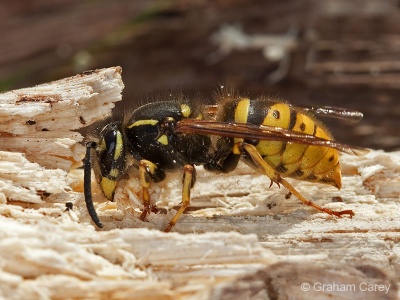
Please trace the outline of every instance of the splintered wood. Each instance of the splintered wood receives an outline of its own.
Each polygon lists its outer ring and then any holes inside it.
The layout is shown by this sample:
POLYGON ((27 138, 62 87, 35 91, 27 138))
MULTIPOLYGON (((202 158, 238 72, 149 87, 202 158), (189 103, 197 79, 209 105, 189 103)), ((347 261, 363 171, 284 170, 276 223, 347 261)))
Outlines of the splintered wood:
POLYGON ((121 79, 121 69, 117 67, 83 73, 72 77, 33 87, 16 90, 0 94, 0 171, 0 202, 5 203, 6 199, 35 203, 39 203, 50 194, 64 194, 63 199, 67 202, 69 194, 64 193, 70 190, 69 185, 73 179, 68 178, 67 173, 73 164, 80 164, 84 153, 83 146, 77 143, 84 140, 80 133, 73 131, 102 118, 110 113, 114 106, 114 102, 121 100, 121 93, 124 86, 121 79))
POLYGON ((118 67, 87 72, 72 77, 33 87, 16 90, 0 94, 0 135, 1 151, 12 151, 25 153, 28 159, 50 168, 59 168, 68 171, 73 162, 81 160, 80 155, 84 152, 73 148, 75 144, 83 139, 80 134, 70 131, 81 128, 109 114, 115 102, 121 100, 123 85, 121 78, 121 69, 118 67))
POLYGON ((302 194, 324 207, 336 210, 352 209, 356 215, 352 218, 335 218, 305 206, 294 197, 286 198, 287 190, 274 186, 269 189, 269 180, 243 165, 230 175, 210 175, 199 166, 196 185, 193 190, 191 206, 170 234, 162 231, 181 202, 181 176, 179 172, 165 183, 153 185, 149 193, 161 212, 149 214, 147 222, 139 221, 141 206, 139 197, 141 190, 136 169, 130 170, 130 179, 119 182, 114 202, 105 200, 94 180, 92 184, 96 209, 104 225, 102 231, 94 227, 86 210, 82 190, 83 172, 79 169, 68 170, 83 158, 82 136, 73 130, 86 126, 110 113, 115 101, 121 100, 121 69, 117 67, 89 72, 36 87, 0 94, 0 171, 0 298, 9 299, 290 299, 397 299, 400 268, 400 152, 372 151, 364 157, 342 155, 343 189, 339 191, 329 186, 296 181, 290 181, 302 194))

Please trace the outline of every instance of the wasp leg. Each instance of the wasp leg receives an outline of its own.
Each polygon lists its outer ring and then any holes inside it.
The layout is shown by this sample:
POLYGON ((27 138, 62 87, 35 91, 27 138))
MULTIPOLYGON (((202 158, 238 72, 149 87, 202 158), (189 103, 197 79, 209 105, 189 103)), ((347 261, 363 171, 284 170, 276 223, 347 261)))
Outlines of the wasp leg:
POLYGON ((295 195, 297 198, 305 204, 313 207, 330 215, 333 215, 339 217, 348 214, 351 218, 354 214, 353 210, 335 211, 331 210, 320 206, 307 199, 300 194, 291 184, 282 178, 279 173, 266 163, 257 150, 254 145, 243 143, 237 147, 241 148, 249 154, 255 164, 263 170, 264 174, 268 176, 270 179, 278 184, 281 184, 287 188, 291 194, 295 195))
POLYGON ((190 202, 190 192, 195 183, 195 170, 194 166, 188 164, 184 166, 183 171, 184 171, 183 178, 182 200, 182 204, 180 208, 173 218, 171 220, 169 224, 165 229, 164 232, 169 232, 177 222, 187 207, 189 206, 190 202))
POLYGON ((141 220, 144 221, 147 215, 151 212, 156 212, 158 211, 155 206, 151 205, 149 191, 151 181, 157 182, 162 181, 165 177, 164 171, 157 167, 157 165, 147 160, 141 160, 139 164, 139 177, 142 188, 142 192, 143 194, 142 199, 144 208, 140 217, 141 220))

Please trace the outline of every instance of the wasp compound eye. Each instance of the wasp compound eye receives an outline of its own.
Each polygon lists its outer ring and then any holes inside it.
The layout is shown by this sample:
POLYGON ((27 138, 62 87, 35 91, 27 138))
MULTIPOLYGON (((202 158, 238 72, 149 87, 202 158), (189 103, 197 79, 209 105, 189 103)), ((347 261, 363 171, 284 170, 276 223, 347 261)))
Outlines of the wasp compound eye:
POLYGON ((113 166, 115 153, 116 151, 117 145, 118 131, 116 130, 109 130, 104 133, 104 134, 101 139, 101 143, 99 148, 98 151, 101 172, 102 176, 106 176, 111 173, 110 172, 113 166))
POLYGON ((125 166, 125 159, 124 146, 122 134, 115 123, 107 126, 102 130, 100 143, 96 150, 101 173, 100 184, 103 192, 106 197, 111 200, 113 196, 117 183, 123 173, 125 166))

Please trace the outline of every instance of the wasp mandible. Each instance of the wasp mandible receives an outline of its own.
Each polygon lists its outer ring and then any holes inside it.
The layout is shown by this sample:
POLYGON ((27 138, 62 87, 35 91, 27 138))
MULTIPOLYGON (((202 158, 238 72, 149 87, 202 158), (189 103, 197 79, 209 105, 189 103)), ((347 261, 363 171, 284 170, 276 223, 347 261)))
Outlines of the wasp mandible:
POLYGON ((316 115, 355 120, 360 120, 363 116, 361 112, 334 107, 294 106, 280 100, 264 98, 253 99, 228 95, 220 98, 218 105, 203 105, 199 102, 182 99, 158 101, 140 106, 127 118, 111 122, 102 128, 96 141, 86 142, 86 155, 84 161, 84 189, 86 205, 93 222, 99 227, 103 227, 93 206, 91 188, 91 174, 92 164, 103 193, 109 200, 113 200, 115 190, 119 180, 125 176, 129 167, 128 156, 138 162, 139 174, 143 195, 143 209, 140 219, 144 220, 153 208, 150 202, 149 189, 152 182, 159 182, 165 179, 167 172, 179 169, 183 170, 182 204, 164 231, 171 230, 190 203, 190 192, 196 181, 195 166, 202 165, 206 170, 216 173, 228 173, 234 170, 242 159, 269 178, 271 182, 286 187, 290 193, 307 205, 334 216, 354 215, 353 210, 335 211, 320 206, 305 198, 284 178, 288 177, 304 181, 328 184, 341 189, 341 174, 338 150, 355 155, 362 155, 369 151, 363 148, 353 147, 336 142, 325 126, 317 119, 316 115))

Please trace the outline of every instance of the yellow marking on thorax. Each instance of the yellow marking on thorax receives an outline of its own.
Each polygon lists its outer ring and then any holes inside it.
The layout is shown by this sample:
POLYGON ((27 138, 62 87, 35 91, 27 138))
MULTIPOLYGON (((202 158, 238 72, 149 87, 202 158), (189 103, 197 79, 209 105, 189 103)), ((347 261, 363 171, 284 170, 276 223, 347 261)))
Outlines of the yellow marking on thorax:
POLYGON ((116 178, 117 178, 119 174, 119 170, 114 168, 112 169, 111 170, 109 174, 109 176, 116 178))
MULTIPOLYGON (((242 153, 241 149, 239 148, 237 143, 236 141, 232 148, 232 153, 236 155, 241 155, 242 153)), ((240 142, 239 140, 238 142, 240 142)))
POLYGON ((181 104, 180 106, 181 112, 183 116, 183 117, 188 118, 191 114, 191 108, 186 104, 181 104))
POLYGON ((132 128, 136 126, 149 125, 153 125, 153 126, 157 124, 159 121, 157 120, 150 119, 146 120, 139 120, 135 122, 128 126, 127 127, 128 129, 132 128))
POLYGON ((164 134, 160 136, 157 140, 158 142, 164 145, 168 145, 168 139, 167 135, 164 134))
POLYGON ((110 200, 112 200, 115 189, 117 184, 117 181, 110 179, 106 177, 102 177, 101 180, 100 185, 103 192, 106 197, 110 200))
POLYGON ((116 144, 116 146, 114 154, 114 160, 117 160, 120 156, 122 152, 123 148, 123 144, 122 135, 120 131, 117 131, 116 144))

